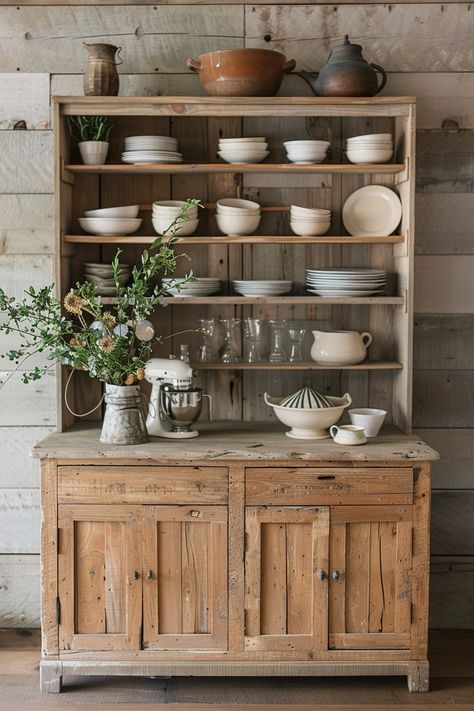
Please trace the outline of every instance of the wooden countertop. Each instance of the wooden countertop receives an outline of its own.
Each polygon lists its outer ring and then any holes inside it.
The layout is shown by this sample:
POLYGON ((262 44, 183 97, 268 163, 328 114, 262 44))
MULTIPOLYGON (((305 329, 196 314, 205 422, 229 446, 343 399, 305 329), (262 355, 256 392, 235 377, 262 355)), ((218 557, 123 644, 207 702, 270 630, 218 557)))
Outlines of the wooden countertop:
POLYGON ((439 459, 439 454, 414 435, 406 435, 395 429, 383 430, 381 435, 368 441, 366 445, 347 447, 335 444, 332 439, 309 441, 286 438, 284 428, 274 423, 247 423, 221 422, 217 423, 203 423, 199 425, 200 436, 192 439, 166 439, 152 438, 149 443, 131 446, 106 445, 99 442, 100 430, 96 425, 86 425, 76 426, 67 432, 51 434, 32 449, 32 457, 77 460, 106 459, 135 460, 150 460, 167 463, 229 461, 286 461, 311 460, 321 462, 368 462, 432 461, 439 459))

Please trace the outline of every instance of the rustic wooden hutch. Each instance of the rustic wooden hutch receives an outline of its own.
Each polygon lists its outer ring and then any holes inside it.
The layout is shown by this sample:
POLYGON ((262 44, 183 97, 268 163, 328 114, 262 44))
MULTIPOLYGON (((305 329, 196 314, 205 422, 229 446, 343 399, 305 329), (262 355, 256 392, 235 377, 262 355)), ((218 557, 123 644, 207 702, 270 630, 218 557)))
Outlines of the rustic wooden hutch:
MULTIPOLYGON (((212 419, 222 422, 203 424, 201 438, 181 443, 159 440, 138 447, 114 448, 98 444, 99 422, 79 427, 60 403, 62 433, 51 436, 34 450, 42 462, 43 690, 59 691, 64 674, 273 675, 407 674, 411 690, 428 689, 427 632, 429 537, 429 462, 438 455, 409 434, 411 426, 411 338, 413 307, 414 100, 409 98, 346 99, 276 98, 272 99, 76 97, 55 99, 57 231, 57 284, 63 294, 81 277, 84 261, 108 261, 119 245, 130 263, 155 239, 148 214, 155 199, 196 197, 207 203, 198 234, 179 240, 191 262, 182 260, 181 270, 222 279, 224 295, 201 298, 169 297, 169 306, 155 315, 157 330, 168 333, 196 328, 198 318, 244 316, 288 319, 308 328, 370 330, 375 338, 366 363, 332 369, 315 363, 210 365, 200 368, 203 387, 218 397, 212 419), (270 418, 261 394, 288 394, 305 384, 334 395, 349 391, 356 406, 384 407, 390 413, 387 432, 363 447, 345 448, 330 442, 289 441, 278 423, 260 424, 270 418), (402 200, 403 218, 396 235, 371 237, 345 236, 341 219, 342 203, 353 190, 371 182, 394 187, 402 200), (310 266, 376 266, 389 272, 387 295, 326 300, 304 293, 304 268, 310 266), (66 128, 67 115, 102 114, 112 117, 111 149, 106 165, 81 165, 66 128), (76 221, 85 209, 140 203, 146 220, 135 236, 108 239, 82 234, 76 221), (264 217, 257 234, 247 237, 219 237, 212 213, 216 198, 234 195, 254 197, 263 205, 264 217), (119 161, 124 136, 141 133, 177 136, 185 163, 174 165, 125 165, 119 161), (374 130, 394 132, 396 153, 393 164, 353 166, 342 158, 345 137, 374 130), (265 135, 270 144, 270 161, 256 165, 229 165, 215 160, 219 136, 265 135), (288 206, 294 202, 333 209, 332 234, 322 237, 298 237, 289 231, 288 206), (326 138, 332 143, 329 164, 295 166, 284 161, 283 139, 326 138), (240 278, 292 278, 298 295, 249 299, 231 294, 230 280, 240 278)), ((87 411, 97 399, 98 387, 84 375, 77 379, 72 399, 75 411, 87 411)), ((187 341, 195 354, 196 334, 170 340, 168 353, 187 341)))

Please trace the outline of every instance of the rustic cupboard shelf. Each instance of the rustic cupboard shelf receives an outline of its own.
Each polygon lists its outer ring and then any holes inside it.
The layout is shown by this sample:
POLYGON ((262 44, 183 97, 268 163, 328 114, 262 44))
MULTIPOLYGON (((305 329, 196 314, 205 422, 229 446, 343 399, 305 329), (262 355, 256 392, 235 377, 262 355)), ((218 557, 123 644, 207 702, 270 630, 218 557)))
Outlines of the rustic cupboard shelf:
POLYGON ((356 365, 340 366, 332 366, 322 365, 310 360, 310 362, 299 362, 277 363, 265 362, 249 363, 245 362, 227 363, 215 362, 217 363, 203 363, 199 362, 192 364, 192 367, 202 370, 279 370, 283 365, 286 370, 394 370, 403 368, 402 364, 395 361, 366 361, 356 365))
MULTIPOLYGON (((345 245, 364 244, 382 244, 390 245, 403 242, 405 238, 401 235, 379 236, 334 236, 330 235, 320 236, 279 235, 271 236, 258 235, 242 236, 232 236, 212 235, 208 236, 192 235, 188 237, 176 237, 176 244, 251 244, 337 244, 345 245)), ((79 244, 92 244, 113 245, 128 244, 132 245, 143 244, 151 244, 156 241, 159 235, 142 235, 116 236, 83 235, 65 234, 64 242, 79 244)), ((169 241, 164 235, 163 242, 169 241)))
POLYGON ((260 164, 197 163, 199 164, 153 164, 139 165, 117 164, 97 164, 93 165, 73 164, 64 164, 65 170, 75 174, 92 174, 103 175, 107 174, 130 175, 153 174, 219 174, 279 173, 286 174, 360 174, 364 175, 377 174, 397 174, 406 170, 405 164, 367 164, 363 165, 327 163, 306 165, 296 164, 258 163, 260 164))

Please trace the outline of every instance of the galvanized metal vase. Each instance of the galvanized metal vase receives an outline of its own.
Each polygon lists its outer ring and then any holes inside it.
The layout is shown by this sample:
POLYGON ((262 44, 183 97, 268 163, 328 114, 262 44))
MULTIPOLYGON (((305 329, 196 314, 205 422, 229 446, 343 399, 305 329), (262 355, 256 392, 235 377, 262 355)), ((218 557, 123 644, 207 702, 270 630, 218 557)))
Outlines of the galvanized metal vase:
POLYGON ((103 443, 119 445, 129 445, 145 443, 149 441, 148 435, 145 424, 145 420, 141 405, 140 385, 119 386, 106 383, 106 392, 105 397, 106 407, 100 440, 103 443))

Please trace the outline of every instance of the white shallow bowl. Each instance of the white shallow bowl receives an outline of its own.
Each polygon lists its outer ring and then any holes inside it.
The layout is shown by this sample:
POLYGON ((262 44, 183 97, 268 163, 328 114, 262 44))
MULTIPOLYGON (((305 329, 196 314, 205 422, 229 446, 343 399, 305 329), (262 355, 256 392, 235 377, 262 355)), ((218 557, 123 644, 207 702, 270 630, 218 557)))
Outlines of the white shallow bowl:
POLYGON ((223 213, 227 212, 229 210, 233 210, 237 209, 242 210, 252 210, 250 211, 260 210, 260 204, 256 202, 250 200, 235 198, 223 198, 217 201, 216 205, 219 211, 223 213))
POLYGON ((316 214, 312 216, 308 217, 309 216, 304 216, 304 217, 297 213, 290 212, 290 218, 296 220, 304 222, 331 222, 331 215, 320 214, 316 214))
POLYGON ((290 211, 296 215, 301 215, 301 217, 306 217, 304 216, 311 217, 315 215, 315 214, 320 215, 331 215, 331 210, 327 209, 319 208, 307 208, 294 205, 290 205, 290 211))
POLYGON ((79 223, 82 229, 86 232, 97 235, 121 236, 135 233, 140 227, 142 223, 142 219, 136 218, 79 218, 79 223))
POLYGON ((375 141, 380 140, 385 141, 389 141, 393 142, 393 138, 392 134, 388 133, 381 133, 379 134, 368 134, 351 137, 347 139, 348 141, 357 140, 366 140, 375 141))
POLYGON ((227 216, 237 216, 235 217, 244 216, 260 216, 262 211, 258 210, 234 209, 229 208, 224 211, 218 207, 217 208, 216 214, 227 216))
POLYGON ((248 142, 253 143, 259 143, 266 142, 266 137, 239 137, 231 138, 227 138, 223 138, 219 139, 219 143, 225 144, 230 143, 244 143, 248 142))
POLYGON ((228 151, 227 149, 224 151, 219 151, 218 156, 229 163, 257 163, 261 162, 267 158, 269 154, 269 150, 263 151, 244 150, 234 151, 228 151))
POLYGON ((241 236, 252 234, 259 226, 261 219, 261 215, 246 215, 240 216, 220 214, 215 215, 218 228, 224 234, 230 236, 230 235, 241 236))
POLYGON ((290 229, 296 234, 300 236, 317 236, 326 234, 330 228, 330 222, 316 222, 295 220, 291 219, 290 222, 290 229))
POLYGON ((266 404, 272 407, 277 418, 284 424, 291 428, 290 431, 285 433, 289 437, 300 439, 328 439, 330 436, 327 430, 331 426, 337 423, 343 413, 344 409, 350 406, 352 402, 350 395, 347 393, 342 397, 328 397, 334 407, 322 408, 293 408, 280 406, 281 397, 272 397, 265 392, 264 399, 266 404))
MULTIPOLYGON (((152 217, 152 223, 155 230, 159 235, 168 234, 170 227, 174 220, 168 216, 161 217, 154 215, 152 217)), ((178 236, 184 236, 193 234, 196 230, 199 223, 199 219, 191 220, 192 219, 181 222, 176 228, 174 234, 178 236)))
POLYGON ((317 148, 326 151, 330 144, 328 141, 316 140, 294 140, 290 141, 282 142, 286 149, 299 147, 307 149, 313 149, 317 148))
POLYGON ((102 218, 137 218, 139 211, 139 205, 132 205, 128 206, 123 206, 99 209, 86 211, 83 215, 87 218, 93 218, 97 217, 102 218))
POLYGON ((224 151, 234 150, 237 151, 247 150, 260 151, 266 151, 268 148, 268 143, 264 142, 260 143, 255 142, 243 143, 245 142, 239 143, 231 142, 223 144, 220 141, 219 146, 219 150, 224 151))
POLYGON ((357 149, 347 148, 346 154, 349 161, 355 164, 380 163, 386 163, 392 159, 393 153, 393 149, 368 149, 357 149))
MULTIPOLYGON (((182 209, 185 205, 187 201, 175 200, 161 200, 157 201, 154 201, 152 206, 158 208, 166 210, 167 209, 173 209, 171 210, 182 209)), ((191 205, 188 211, 194 210, 197 211, 197 206, 191 205)))
POLYGON ((326 154, 320 155, 309 155, 303 152, 299 153, 292 153, 288 152, 287 157, 289 161, 295 164, 314 164, 321 163, 326 159, 326 154))

